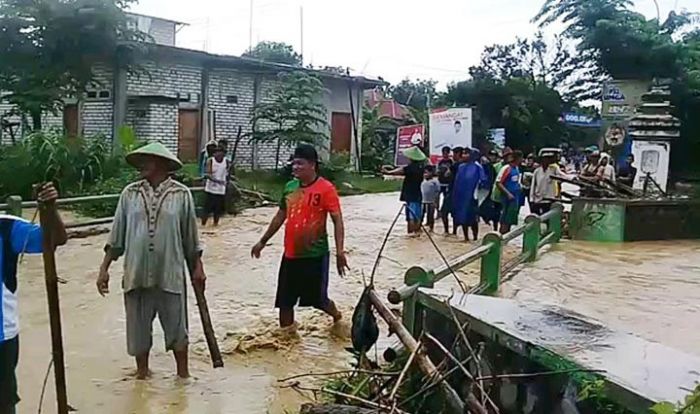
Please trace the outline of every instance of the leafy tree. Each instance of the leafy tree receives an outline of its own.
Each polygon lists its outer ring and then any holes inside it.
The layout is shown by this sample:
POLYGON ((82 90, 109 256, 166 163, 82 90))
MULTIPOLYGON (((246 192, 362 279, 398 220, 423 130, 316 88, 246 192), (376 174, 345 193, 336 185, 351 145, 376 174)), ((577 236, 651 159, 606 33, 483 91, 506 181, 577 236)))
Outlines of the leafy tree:
POLYGON ((0 90, 6 93, 3 99, 16 106, 21 113, 26 113, 31 117, 33 130, 41 129, 41 117, 44 112, 55 112, 60 109, 66 97, 81 97, 87 87, 95 83, 93 68, 98 62, 111 67, 117 64, 129 64, 130 57, 137 47, 132 41, 144 40, 145 36, 131 27, 123 10, 132 0, 0 0, 0 90))
POLYGON ((295 51, 291 45, 281 42, 263 41, 260 42, 251 49, 248 50, 241 56, 253 58, 272 63, 277 63, 295 66, 302 66, 302 56, 295 51))
POLYGON ((373 109, 366 105, 364 105, 362 115, 362 155, 361 160, 363 169, 375 171, 384 165, 393 164, 397 123, 391 118, 384 116, 380 113, 380 105, 376 105, 373 109))
POLYGON ((436 100, 438 96, 436 89, 437 81, 433 80, 423 80, 419 79, 412 81, 408 79, 404 79, 398 84, 389 86, 388 91, 388 95, 398 103, 414 108, 421 109, 426 109, 429 103, 436 100))
POLYGON ((555 36, 551 43, 546 42, 540 31, 532 40, 518 38, 513 44, 499 45, 493 45, 485 48, 480 63, 469 70, 471 76, 475 79, 494 79, 503 81, 513 78, 523 78, 528 79, 533 83, 540 83, 556 90, 563 94, 568 100, 575 101, 591 98, 590 77, 591 67, 576 57, 562 36, 555 36))
POLYGON ((280 73, 278 83, 267 98, 253 108, 251 122, 253 130, 250 140, 265 144, 276 143, 275 169, 278 169, 280 152, 282 145, 290 147, 302 142, 325 146, 328 136, 327 110, 320 100, 324 90, 323 84, 318 77, 301 71, 286 73, 280 73))
POLYGON ((507 145, 525 150, 529 150, 548 145, 558 145, 565 133, 565 125, 559 121, 564 105, 560 95, 557 91, 540 82, 534 82, 528 77, 515 77, 504 80, 490 79, 472 79, 449 85, 444 99, 450 105, 475 107, 473 129, 475 146, 484 143, 489 129, 499 127, 506 128, 507 145))
POLYGON ((566 25, 563 35, 576 42, 581 58, 594 64, 601 81, 607 78, 652 80, 657 79, 669 79, 672 83, 672 102, 675 108, 675 113, 682 121, 681 138, 674 146, 672 165, 688 166, 696 164, 691 161, 700 155, 700 144, 697 134, 700 124, 696 115, 700 109, 700 34, 698 27, 698 14, 686 12, 677 13, 672 12, 663 23, 657 19, 648 20, 642 15, 631 10, 632 0, 547 0, 535 19, 542 27, 558 21, 566 25))

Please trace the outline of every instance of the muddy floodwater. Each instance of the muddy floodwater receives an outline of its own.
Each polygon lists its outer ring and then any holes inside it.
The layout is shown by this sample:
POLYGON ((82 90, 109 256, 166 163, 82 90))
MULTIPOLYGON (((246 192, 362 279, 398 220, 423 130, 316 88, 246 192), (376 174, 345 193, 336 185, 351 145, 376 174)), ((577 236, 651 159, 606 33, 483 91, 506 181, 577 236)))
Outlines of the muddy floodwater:
MULTIPOLYGON (((278 267, 282 252, 281 233, 271 241, 261 260, 250 259, 249 252, 274 214, 274 208, 259 208, 225 219, 219 229, 200 229, 205 248, 204 262, 208 277, 207 294, 212 317, 224 356, 225 368, 212 370, 193 298, 190 291, 191 380, 176 379, 172 357, 164 352, 161 329, 154 323, 154 346, 151 357, 152 379, 137 382, 133 377, 133 360, 126 354, 123 301, 120 289, 121 261, 112 266, 111 292, 105 299, 98 295, 94 284, 106 235, 72 240, 57 252, 58 274, 68 282, 60 286, 69 403, 83 413, 275 413, 294 412, 305 399, 292 390, 279 388, 278 379, 305 372, 324 372, 346 368, 351 356, 343 349, 351 344, 344 329, 333 329, 329 318, 313 310, 297 311, 298 337, 279 331, 273 305, 278 267)), ((611 326, 691 352, 699 353, 700 291, 697 284, 700 265, 700 242, 679 242, 618 245, 601 245, 566 242, 544 254, 534 266, 526 268, 503 288, 502 296, 527 301, 556 303, 601 320, 611 326)), ((352 271, 342 280, 332 266, 329 293, 349 320, 353 306, 363 288, 362 273, 369 274, 384 236, 400 207, 396 194, 353 196, 342 200, 346 224, 346 246, 352 271)), ((50 339, 41 258, 26 256, 19 270, 20 288, 21 346, 19 373, 21 397, 19 413, 37 413, 41 386, 50 358, 50 339)), ((413 265, 437 266, 442 263, 426 236, 416 239, 405 237, 405 222, 401 218, 390 238, 374 284, 382 295, 402 283, 404 270, 413 265)), ((464 253, 470 246, 437 230, 435 240, 447 258, 464 253)), ((475 263, 458 274, 467 285, 475 285, 479 279, 475 263)), ((52 379, 43 402, 44 412, 56 411, 52 379)), ((448 289, 455 283, 447 279, 442 286, 448 289)))
POLYGON ((512 298, 522 301, 555 304, 602 321, 610 328, 635 334, 649 340, 662 343, 690 354, 700 355, 700 267, 700 241, 676 241, 622 243, 598 243, 565 241, 541 255, 535 263, 523 268, 514 278, 503 286, 500 296, 512 298))

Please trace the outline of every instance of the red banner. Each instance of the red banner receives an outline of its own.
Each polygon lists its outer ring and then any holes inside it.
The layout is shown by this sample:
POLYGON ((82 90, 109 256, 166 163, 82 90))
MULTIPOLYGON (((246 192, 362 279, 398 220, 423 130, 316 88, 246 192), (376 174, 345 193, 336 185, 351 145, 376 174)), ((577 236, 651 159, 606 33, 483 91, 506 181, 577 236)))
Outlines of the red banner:
POLYGON ((395 164, 397 166, 406 166, 410 161, 403 155, 402 150, 415 146, 423 147, 425 142, 424 129, 425 131, 424 124, 415 124, 417 125, 402 126, 397 129, 395 164))

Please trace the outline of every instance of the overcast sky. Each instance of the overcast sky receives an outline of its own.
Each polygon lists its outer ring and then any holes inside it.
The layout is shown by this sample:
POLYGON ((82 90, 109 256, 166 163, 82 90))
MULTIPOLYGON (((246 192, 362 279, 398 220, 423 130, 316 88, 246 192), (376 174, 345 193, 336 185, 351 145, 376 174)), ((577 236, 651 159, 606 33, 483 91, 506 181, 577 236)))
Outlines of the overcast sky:
MULTIPOLYGON (((529 37, 537 30, 530 22, 545 0, 253 0, 252 44, 265 40, 286 42, 301 50, 300 10, 303 6, 303 41, 304 61, 319 66, 349 66, 354 73, 373 77, 380 76, 391 82, 397 82, 404 78, 434 78, 444 87, 448 82, 465 79, 468 67, 477 63, 484 46, 513 41, 516 36, 529 37)), ((141 0, 131 10, 141 13, 176 20, 189 24, 180 30, 177 39, 178 46, 223 54, 241 55, 249 46, 250 0, 141 0)), ((700 0, 658 0, 662 17, 675 8, 700 12, 700 0)), ((656 17, 654 0, 635 0, 637 10, 650 17, 656 17)))

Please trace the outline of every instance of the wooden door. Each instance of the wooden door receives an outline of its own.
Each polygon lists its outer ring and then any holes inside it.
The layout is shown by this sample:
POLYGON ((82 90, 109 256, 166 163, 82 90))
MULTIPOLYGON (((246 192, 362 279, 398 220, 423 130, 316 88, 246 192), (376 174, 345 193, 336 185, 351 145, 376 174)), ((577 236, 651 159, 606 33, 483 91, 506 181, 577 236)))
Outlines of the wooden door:
POLYGON ((196 162, 198 158, 198 146, 200 129, 199 126, 199 111, 195 110, 191 110, 179 109, 179 125, 178 148, 178 156, 181 161, 186 162, 196 162))
POLYGON ((65 104, 63 111, 63 125, 66 136, 71 137, 77 137, 79 134, 79 113, 77 104, 65 104))
POLYGON ((350 113, 345 113, 333 112, 331 122, 331 152, 336 153, 345 152, 350 153, 352 146, 351 142, 352 138, 352 119, 350 113))

